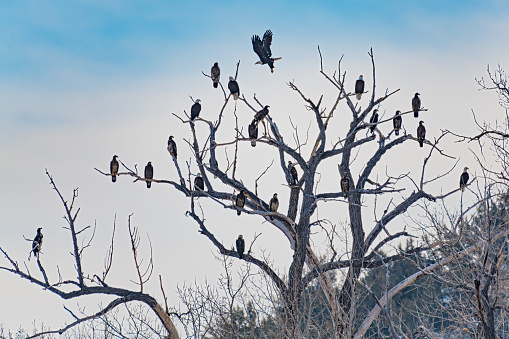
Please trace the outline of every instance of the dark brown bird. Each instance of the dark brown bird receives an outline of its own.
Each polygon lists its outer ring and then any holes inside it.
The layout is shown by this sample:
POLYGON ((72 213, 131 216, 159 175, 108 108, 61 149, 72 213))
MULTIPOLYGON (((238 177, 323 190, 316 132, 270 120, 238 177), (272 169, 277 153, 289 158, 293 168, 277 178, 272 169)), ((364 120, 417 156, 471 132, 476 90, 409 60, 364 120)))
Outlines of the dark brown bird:
POLYGON ((267 109, 271 106, 265 105, 263 109, 257 112, 254 117, 254 121, 260 122, 261 121, 268 115, 269 111, 269 109, 267 109))
POLYGON ((195 190, 204 190, 204 180, 200 173, 199 172, 195 178, 194 182, 194 186, 195 190))
POLYGON ((290 173, 291 179, 292 180, 288 182, 290 186, 293 186, 297 184, 298 180, 298 174, 296 168, 295 169, 296 164, 294 164, 290 161, 288 161, 288 170, 290 173))
POLYGON ((421 100, 419 97, 420 94, 419 93, 415 93, 415 95, 413 99, 412 100, 412 109, 414 113, 414 117, 416 117, 416 119, 419 115, 419 111, 421 107, 421 100))
POLYGON ((116 177, 118 173, 119 165, 117 158, 119 156, 115 155, 114 154, 113 158, 110 163, 110 173, 112 178, 112 182, 116 182, 116 177))
POLYGON ((239 235, 239 236, 236 241, 236 246, 237 252, 239 256, 240 259, 243 259, 243 255, 245 250, 245 243, 242 235, 239 235))
MULTIPOLYGON (((277 212, 278 206, 279 206, 279 202, 277 193, 274 193, 274 194, 269 203, 269 210, 272 212, 277 212)), ((271 215, 270 219, 272 220, 274 219, 271 215)))
POLYGON ((350 188, 350 182, 348 176, 346 172, 345 171, 340 181, 340 184, 342 192, 348 192, 350 188))
POLYGON ((220 69, 217 62, 215 62, 211 69, 211 78, 213 82, 213 87, 216 88, 217 88, 220 80, 220 69))
MULTIPOLYGON (((145 179, 153 179, 153 167, 150 161, 149 161, 145 167, 145 169, 144 176, 145 174, 145 179)), ((147 181, 146 180, 147 188, 150 188, 151 186, 151 181, 147 181)))
POLYGON ((229 78, 228 87, 230 91, 230 92, 233 96, 234 100, 236 100, 239 98, 240 92, 239 86, 237 81, 231 76, 229 78))
POLYGON ((201 109, 201 101, 200 99, 196 99, 194 104, 192 105, 191 110, 191 120, 193 121, 199 116, 201 109))
POLYGON ((271 30, 267 30, 263 36, 263 40, 257 35, 252 36, 252 44, 254 52, 258 55, 259 59, 255 64, 266 64, 270 67, 272 74, 274 71, 274 61, 280 60, 281 57, 276 58, 272 58, 272 53, 270 48, 272 40, 272 34, 271 30))
POLYGON ((370 119, 370 124, 374 124, 374 125, 370 127, 371 133, 373 133, 376 128, 376 123, 378 122, 379 114, 378 116, 378 111, 379 110, 375 109, 370 119))
POLYGON ((417 130, 417 137, 420 147, 423 147, 423 145, 425 138, 426 130, 423 124, 425 123, 422 121, 420 121, 417 130))
POLYGON ((462 192, 464 192, 467 184, 468 184, 469 176, 468 172, 469 168, 467 167, 465 167, 463 172, 460 177, 460 187, 462 192))
POLYGON ((254 119, 250 124, 248 127, 248 131, 249 137, 251 140, 251 146, 254 147, 256 146, 256 140, 258 137, 258 123, 256 119, 254 119))
POLYGON ((401 112, 398 110, 397 110, 393 119, 393 125, 396 137, 397 136, 399 135, 399 130, 401 129, 402 123, 402 118, 400 114, 401 112))
POLYGON ((175 141, 173 140, 173 136, 169 136, 167 149, 170 154, 176 158, 177 158, 177 147, 175 141))
POLYGON ((38 260, 39 258, 39 254, 41 250, 43 237, 42 231, 41 233, 42 228, 38 228, 37 231, 37 233, 33 241, 32 246, 32 251, 35 257, 37 257, 38 260))
MULTIPOLYGON (((246 197, 244 193, 244 190, 239 190, 241 191, 237 194, 235 202, 235 205, 240 208, 243 208, 245 204, 246 197)), ((241 209, 237 210, 237 215, 240 216, 241 214, 241 209)))

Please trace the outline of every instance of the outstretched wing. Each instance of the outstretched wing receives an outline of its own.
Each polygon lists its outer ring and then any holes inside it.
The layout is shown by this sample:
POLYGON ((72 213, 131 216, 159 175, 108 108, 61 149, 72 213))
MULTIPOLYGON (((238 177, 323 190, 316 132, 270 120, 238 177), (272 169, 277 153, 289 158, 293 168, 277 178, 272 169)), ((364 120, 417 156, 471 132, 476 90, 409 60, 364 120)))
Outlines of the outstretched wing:
POLYGON ((254 35, 252 38, 252 43, 254 52, 258 55, 258 56, 261 61, 263 57, 264 59, 264 55, 263 44, 259 36, 258 35, 254 35))
POLYGON ((263 39, 263 49, 266 57, 270 58, 272 54, 270 48, 272 40, 272 34, 271 30, 267 30, 264 34, 263 39))

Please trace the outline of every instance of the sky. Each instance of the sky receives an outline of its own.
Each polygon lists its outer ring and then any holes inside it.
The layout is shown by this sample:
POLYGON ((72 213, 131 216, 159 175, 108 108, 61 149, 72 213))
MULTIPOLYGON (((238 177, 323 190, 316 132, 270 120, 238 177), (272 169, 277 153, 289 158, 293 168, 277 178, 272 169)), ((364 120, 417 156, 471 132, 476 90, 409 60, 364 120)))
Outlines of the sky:
MULTIPOLYGON (((463 134, 475 133, 472 111, 480 121, 494 122, 504 118, 495 93, 480 91, 475 79, 485 77, 487 65, 509 67, 509 36, 505 33, 509 16, 509 4, 505 1, 260 1, 245 3, 234 1, 150 1, 48 1, 0 2, 0 19, 0 246, 19 262, 25 262, 33 276, 40 276, 35 261, 26 261, 31 244, 22 238, 34 238, 37 227, 44 228, 43 262, 51 279, 58 279, 57 265, 63 276, 74 277, 70 238, 63 217, 64 210, 45 173, 46 168, 67 200, 78 187, 79 227, 95 226, 94 240, 83 256, 86 270, 100 275, 116 217, 115 255, 110 283, 137 289, 128 279, 135 279, 127 232, 127 217, 132 213, 133 222, 141 231, 141 253, 148 256, 150 243, 154 254, 155 275, 146 288, 160 300, 157 275, 162 275, 170 304, 179 305, 175 287, 194 282, 214 281, 221 272, 221 263, 214 258, 217 252, 211 242, 197 232, 197 225, 184 215, 190 202, 168 185, 155 185, 148 191, 144 184, 121 176, 115 184, 93 169, 107 171, 112 155, 140 171, 149 160, 154 166, 155 178, 177 180, 177 174, 165 147, 168 136, 173 134, 178 145, 180 167, 187 172, 186 161, 190 162, 191 172, 197 172, 184 139, 189 140, 190 132, 172 113, 182 116, 192 105, 189 96, 202 99, 202 117, 215 121, 224 99, 203 74, 218 60, 224 87, 240 59, 238 82, 242 93, 254 105, 253 95, 271 107, 271 115, 290 144, 293 140, 290 119, 299 126, 299 137, 304 139, 313 120, 300 97, 285 84, 293 80, 306 95, 316 101, 324 93, 324 107, 331 108, 337 93, 320 73, 319 44, 326 72, 333 74, 342 55, 341 70, 352 87, 359 74, 364 74, 368 89, 372 82, 371 61, 367 53, 373 47, 376 65, 377 95, 400 88, 399 92, 379 108, 387 118, 397 109, 409 109, 412 96, 418 91, 428 112, 423 113, 429 137, 437 137, 445 127, 463 134), (255 65, 250 36, 273 30, 272 54, 282 57, 272 75, 267 66, 255 65)), ((0 324, 11 330, 43 325, 55 328, 72 319, 62 306, 77 307, 76 301, 64 301, 31 284, 0 270, 0 306, 0 324)), ((201 201, 208 227, 229 248, 241 232, 248 241, 261 232, 254 254, 268 254, 283 275, 291 261, 291 251, 283 235, 255 216, 239 217, 209 201, 201 201)), ((417 178, 428 150, 417 150, 412 143, 383 161, 373 175, 408 173, 417 178)), ((255 180, 278 154, 260 145, 255 148, 241 146, 239 173, 252 190, 255 180)), ((457 143, 450 137, 442 146, 459 160, 451 178, 429 186, 431 193, 447 192, 465 165, 478 172, 471 151, 474 146, 457 143)), ((281 173, 275 165, 259 182, 260 194, 268 200, 276 190, 280 193, 282 211, 286 211, 288 193, 281 173)), ((339 189, 335 159, 321 168, 319 188, 325 192, 339 189)), ((342 103, 329 129, 332 141, 347 130, 349 109, 342 103)), ((329 201, 320 211, 338 225, 346 221, 345 207, 329 201)), ((218 141, 232 141, 234 103, 229 103, 218 141)), ((448 170, 455 162, 444 157, 433 157, 428 172, 429 177, 448 170)), ((366 224, 386 208, 367 199, 366 224)), ((253 114, 243 103, 236 104, 240 124, 247 126, 253 114)), ((354 168, 360 170, 377 145, 365 146, 354 168)), ((423 212, 414 207, 396 222, 400 228, 423 212)), ((319 254, 326 254, 318 229, 314 243, 319 254)), ((416 123, 406 116, 402 124, 415 135, 416 123)), ((207 135, 206 126, 198 125, 199 136, 207 135)), ((89 301, 89 310, 97 310, 96 299, 89 301)), ((369 98, 365 95, 359 104, 365 107, 369 98)), ((457 197, 446 202, 454 208, 457 197)))

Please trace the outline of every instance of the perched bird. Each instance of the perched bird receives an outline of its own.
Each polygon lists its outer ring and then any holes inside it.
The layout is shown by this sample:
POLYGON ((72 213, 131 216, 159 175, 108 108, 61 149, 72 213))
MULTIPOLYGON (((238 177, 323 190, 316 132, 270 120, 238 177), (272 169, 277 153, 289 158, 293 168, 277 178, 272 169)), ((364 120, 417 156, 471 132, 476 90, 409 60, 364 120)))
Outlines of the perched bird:
MULTIPOLYGON (((145 167, 145 169, 144 176, 145 174, 145 179, 153 179, 153 167, 150 161, 149 161, 145 167)), ((146 180, 147 188, 150 188, 151 186, 151 181, 147 181, 146 180)))
POLYGON ((263 109, 257 112, 254 117, 254 121, 258 122, 263 121, 264 118, 268 115, 269 111, 269 109, 267 109, 271 106, 266 105, 263 109))
POLYGON ((355 88, 355 92, 357 100, 360 100, 363 92, 364 92, 364 89, 365 83, 363 79, 363 75, 360 75, 358 80, 356 81, 355 88))
POLYGON ((32 249, 34 256, 36 256, 38 260, 39 258, 39 254, 41 250, 43 237, 42 231, 41 233, 42 228, 38 228, 37 231, 37 233, 33 241, 32 245, 32 249))
POLYGON ((460 177, 460 187, 462 192, 464 192, 467 184, 468 184, 469 176, 468 172, 466 172, 470 169, 467 167, 465 167, 463 172, 460 177))
POLYGON ((204 190, 204 181, 202 175, 201 177, 201 173, 198 173, 196 177, 195 176, 194 185, 195 190, 204 190))
POLYGON ((398 110, 397 110, 393 119, 393 125, 396 137, 397 136, 399 135, 399 130, 401 129, 402 123, 402 118, 400 115, 401 112, 398 110))
POLYGON ((370 124, 375 124, 375 125, 371 126, 370 129, 372 133, 373 133, 376 128, 376 122, 377 124, 379 116, 378 114, 378 111, 379 110, 375 109, 370 119, 370 124))
MULTIPOLYGON (((274 193, 274 194, 269 203, 269 210, 272 212, 277 212, 278 206, 279 206, 279 202, 277 193, 274 193)), ((272 220, 273 218, 271 215, 270 219, 272 220)))
POLYGON ((231 76, 229 78, 228 87, 230 91, 230 92, 233 96, 234 100, 237 100, 240 94, 240 91, 239 86, 236 80, 231 76))
POLYGON ((252 36, 252 44, 254 52, 257 54, 260 60, 254 64, 266 64, 270 67, 272 74, 274 71, 274 61, 282 59, 281 57, 276 58, 272 58, 272 53, 270 48, 272 40, 272 32, 268 29, 263 36, 263 43, 258 35, 252 36))
POLYGON ((420 121, 417 130, 417 137, 420 147, 423 147, 423 143, 425 139, 426 130, 423 124, 425 123, 422 121, 420 121))
POLYGON ((201 110, 201 103, 200 105, 201 100, 200 99, 196 99, 195 103, 192 105, 191 110, 191 120, 193 120, 193 121, 198 117, 201 110))
POLYGON ((251 140, 251 146, 254 147, 256 146, 256 140, 258 137, 258 123, 256 119, 254 119, 250 124, 248 127, 248 131, 249 137, 251 140))
POLYGON ((298 174, 296 168, 295 169, 296 164, 294 164, 290 161, 288 161, 288 171, 289 171, 291 176, 291 180, 289 183, 290 186, 293 186, 297 184, 298 180, 298 174))
POLYGON ((239 256, 240 259, 243 259, 243 255, 245 250, 245 243, 242 235, 239 235, 239 236, 236 241, 236 246, 237 252, 239 256))
POLYGON ((114 155, 113 158, 110 163, 110 171, 112 178, 112 182, 116 182, 116 177, 118 173, 119 165, 118 161, 117 160, 118 155, 114 155))
POLYGON ((421 107, 421 100, 419 97, 420 94, 419 93, 415 93, 415 95, 413 99, 412 100, 412 109, 414 113, 414 117, 416 117, 416 119, 419 115, 419 111, 421 107))
MULTIPOLYGON (((235 202, 235 205, 240 208, 243 208, 245 204, 246 197, 244 193, 244 190, 239 190, 241 191, 237 194, 235 202)), ((241 214, 241 209, 237 210, 237 215, 240 216, 241 214)))
POLYGON ((173 136, 169 136, 167 149, 170 154, 176 158, 177 158, 177 147, 175 141, 173 140, 173 136))
POLYGON ((340 181, 340 184, 342 192, 348 192, 350 188, 350 183, 349 178, 347 172, 344 172, 342 177, 340 181))
POLYGON ((217 62, 215 62, 211 69, 211 78, 213 82, 213 87, 216 88, 217 88, 220 80, 220 69, 217 62))

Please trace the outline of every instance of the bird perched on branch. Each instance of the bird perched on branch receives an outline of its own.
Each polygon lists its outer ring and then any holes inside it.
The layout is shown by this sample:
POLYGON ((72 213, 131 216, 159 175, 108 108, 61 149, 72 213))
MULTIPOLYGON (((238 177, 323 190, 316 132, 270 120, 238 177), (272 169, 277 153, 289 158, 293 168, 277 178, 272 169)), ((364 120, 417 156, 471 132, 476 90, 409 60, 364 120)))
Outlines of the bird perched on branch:
POLYGON ((240 92, 239 86, 236 80, 231 76, 229 78, 228 87, 230 91, 230 92, 233 96, 234 100, 236 100, 239 98, 240 92))
MULTIPOLYGON (((276 193, 275 192, 269 203, 269 208, 270 212, 277 212, 278 207, 279 205, 278 194, 276 193)), ((271 215, 270 219, 272 220, 274 219, 271 215)))
POLYGON ((355 88, 355 92, 357 100, 360 100, 363 92, 364 92, 364 89, 365 83, 363 79, 363 75, 360 75, 358 80, 356 81, 355 88))
POLYGON ((249 125, 248 127, 248 131, 249 137, 251 140, 251 146, 254 147, 256 146, 256 140, 258 137, 258 123, 255 118, 249 125))
POLYGON ((274 71, 274 61, 282 59, 281 57, 276 58, 272 58, 272 53, 270 48, 272 40, 272 34, 271 30, 267 30, 263 36, 263 42, 258 35, 253 35, 251 40, 252 40, 253 51, 257 54, 260 60, 254 64, 266 64, 270 67, 272 74, 274 71))
POLYGON ((288 161, 288 170, 290 173, 291 179, 292 180, 287 183, 291 186, 292 186, 296 185, 298 181, 298 174, 296 168, 295 169, 296 164, 294 164, 290 161, 288 161))
POLYGON ((340 181, 340 184, 342 192, 348 192, 350 188, 350 183, 349 178, 347 172, 344 172, 342 177, 340 181))
POLYGON ((112 178, 112 182, 116 182, 116 177, 118 173, 119 165, 117 158, 119 156, 115 155, 114 154, 113 158, 110 163, 110 173, 112 178))
POLYGON ((393 119, 393 125, 396 137, 397 136, 399 135, 399 130, 401 129, 402 123, 402 118, 400 114, 401 112, 398 110, 397 110, 393 119))
POLYGON ((254 121, 258 122, 263 121, 264 118, 268 115, 269 111, 269 109, 267 109, 271 106, 266 105, 263 109, 257 112, 254 117, 254 121))
POLYGON ((167 149, 170 154, 175 157, 175 160, 177 157, 177 147, 175 141, 173 140, 173 136, 169 136, 167 149))
POLYGON ((240 259, 243 259, 243 255, 245 250, 245 241, 244 243, 243 235, 239 235, 236 241, 236 246, 237 252, 239 256, 240 259))
MULTIPOLYGON (((149 161, 145 167, 145 169, 144 173, 145 179, 153 179, 153 167, 150 161, 149 161)), ((146 181, 147 188, 150 188, 151 186, 151 181, 146 181)))
POLYGON ((420 147, 423 147, 423 143, 425 139, 426 130, 423 124, 425 123, 422 121, 420 121, 417 130, 417 137, 420 147))
POLYGON ((211 78, 213 82, 213 87, 216 88, 217 88, 220 80, 220 69, 217 62, 215 62, 211 69, 211 78))
POLYGON ((414 117, 416 117, 416 119, 419 115, 419 111, 421 107, 421 100, 419 96, 420 95, 419 93, 415 93, 414 97, 412 100, 412 109, 414 113, 414 117))
MULTIPOLYGON (((235 201, 235 205, 240 208, 243 208, 245 204, 246 197, 244 193, 244 190, 240 190, 240 191, 237 195, 235 201)), ((237 215, 240 216, 241 214, 241 209, 237 210, 237 215)))
POLYGON ((32 251, 35 257, 37 257, 38 260, 39 258, 39 254, 41 250, 43 237, 42 231, 41 233, 42 228, 38 228, 37 231, 37 233, 32 243, 32 251))
POLYGON ((460 177, 460 187, 462 192, 464 192, 469 180, 469 176, 468 172, 469 168, 467 167, 465 167, 463 172, 460 177))
POLYGON ((369 128, 372 134, 376 128, 376 123, 378 122, 379 114, 378 116, 378 111, 379 110, 375 109, 370 119, 370 124, 375 124, 369 128))
POLYGON ((204 190, 204 180, 200 173, 199 172, 195 178, 194 182, 194 186, 195 190, 204 190))
POLYGON ((192 105, 191 110, 191 120, 193 120, 193 121, 198 117, 201 110, 201 103, 200 105, 201 100, 200 99, 196 99, 195 103, 192 105))

